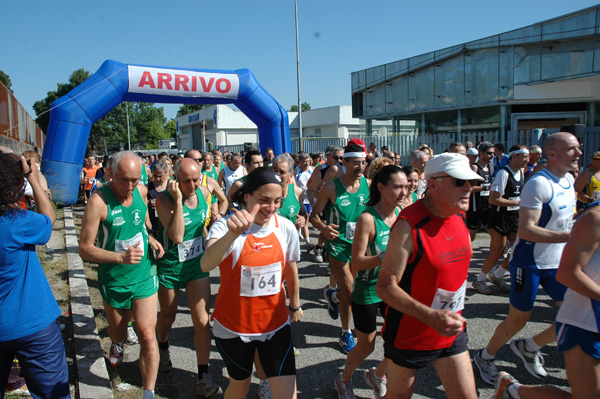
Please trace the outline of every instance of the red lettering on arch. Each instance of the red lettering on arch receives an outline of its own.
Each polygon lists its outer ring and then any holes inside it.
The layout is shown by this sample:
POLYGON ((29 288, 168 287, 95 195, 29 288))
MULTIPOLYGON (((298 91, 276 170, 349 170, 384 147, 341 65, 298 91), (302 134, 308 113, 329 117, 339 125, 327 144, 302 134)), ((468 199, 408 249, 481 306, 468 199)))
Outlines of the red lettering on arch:
POLYGON ((158 89, 163 89, 163 87, 169 90, 173 90, 172 84, 171 83, 172 75, 168 73, 158 73, 157 75, 158 85, 158 89))
POLYGON ((202 88, 204 92, 210 92, 210 91, 215 79, 216 78, 212 77, 209 80, 208 85, 207 85, 204 77, 200 76, 199 79, 202 85, 202 88))
POLYGON ((146 71, 144 72, 143 72, 142 76, 138 85, 138 87, 143 87, 143 86, 147 85, 151 88, 156 88, 154 81, 150 72, 146 71))
POLYGON ((189 79, 190 78, 186 75, 175 74, 175 90, 178 91, 182 89, 184 91, 189 91, 188 85, 189 79))
POLYGON ((227 79, 221 78, 217 80, 216 83, 215 87, 218 92, 223 94, 229 92, 231 89, 231 82, 227 79), (225 89, 221 88, 221 84, 224 83, 225 83, 225 89))

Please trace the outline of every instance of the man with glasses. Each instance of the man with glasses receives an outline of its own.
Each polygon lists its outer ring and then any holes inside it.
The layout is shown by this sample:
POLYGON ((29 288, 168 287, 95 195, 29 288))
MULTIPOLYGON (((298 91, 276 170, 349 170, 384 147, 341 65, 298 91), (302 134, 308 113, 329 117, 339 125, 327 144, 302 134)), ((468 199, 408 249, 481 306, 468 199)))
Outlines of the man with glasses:
POLYGON ((428 189, 427 196, 402 211, 391 231, 388 245, 377 282, 377 295, 388 305, 382 335, 384 339, 384 357, 388 359, 387 388, 387 398, 410 397, 414 390, 417 370, 433 364, 438 374, 448 397, 457 398, 476 399, 477 395, 473 372, 468 353, 468 340, 465 327, 466 319, 461 315, 464 305, 469 265, 472 253, 469 235, 461 214, 468 209, 471 190, 475 180, 481 181, 482 177, 472 171, 467 158, 463 154, 444 153, 432 158, 425 168, 428 189))
POLYGON ((339 311, 342 327, 342 331, 339 338, 339 343, 345 353, 349 353, 355 346, 354 337, 350 329, 351 307, 351 295, 353 283, 353 277, 349 268, 355 227, 360 215, 365 208, 369 197, 369 188, 370 182, 364 175, 366 167, 366 152, 360 145, 350 144, 344 148, 344 161, 345 173, 340 177, 326 183, 321 190, 309 221, 322 233, 327 241, 326 245, 332 273, 336 280, 339 287, 339 292, 329 288, 326 292, 329 313, 332 318, 337 319, 339 311), (319 215, 328 206, 330 207, 327 224, 320 219, 319 215))
MULTIPOLYGON (((225 195, 223 191, 215 178, 212 177, 214 173, 205 173, 207 163, 211 163, 204 158, 210 159, 210 153, 206 153, 202 156, 198 150, 193 149, 186 151, 185 158, 192 159, 201 165, 203 177, 201 183, 210 193, 212 197, 207 197, 206 199, 210 206, 210 209, 208 214, 209 220, 207 220, 207 227, 213 222, 226 214, 228 203, 225 195)), ((217 169, 213 166, 213 172, 217 169)))
MULTIPOLYGON (((560 306, 567 288, 556 280, 557 270, 564 246, 570 236, 575 206, 575 194, 572 177, 568 172, 578 167, 579 157, 582 153, 577 138, 570 133, 560 132, 548 136, 542 145, 547 161, 546 169, 536 173, 527 181, 520 195, 520 203, 517 241, 514 243, 510 266, 511 281, 509 313, 506 319, 499 324, 486 347, 476 353, 473 360, 485 382, 492 384, 496 382, 498 371, 494 363, 495 356, 502 347, 523 328, 532 315, 533 306, 540 284, 548 295, 560 306)), ((550 327, 532 338, 520 338, 511 342, 510 348, 523 362, 528 372, 539 379, 547 375, 540 352, 542 347, 556 340, 555 326, 550 327)), ((525 156, 521 168, 525 165, 528 156, 526 147, 522 146, 523 151, 511 148, 510 154, 512 163, 515 156, 525 156)))
POLYGON ((467 227, 472 241, 474 240, 478 231, 482 225, 487 228, 489 212, 490 211, 489 200, 490 188, 492 179, 489 168, 489 164, 494 156, 494 147, 492 143, 485 141, 478 146, 478 161, 471 163, 471 169, 483 178, 482 182, 476 184, 473 188, 471 196, 469 209, 466 214, 467 227))

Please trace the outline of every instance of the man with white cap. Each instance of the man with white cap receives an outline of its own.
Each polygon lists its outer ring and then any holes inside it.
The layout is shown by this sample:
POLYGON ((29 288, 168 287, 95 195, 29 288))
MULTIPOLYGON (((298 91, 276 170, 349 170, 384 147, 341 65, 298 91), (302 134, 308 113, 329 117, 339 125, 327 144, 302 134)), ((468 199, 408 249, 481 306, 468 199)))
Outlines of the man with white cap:
POLYGON ((472 253, 469 234, 461 214, 467 211, 474 180, 482 181, 482 177, 472 171, 465 155, 453 153, 444 153, 432 158, 425 168, 428 189, 427 196, 401 212, 390 234, 390 243, 383 261, 377 285, 377 293, 382 300, 389 305, 382 334, 384 341, 384 356, 389 360, 387 397, 410 397, 414 389, 417 370, 433 364, 449 397, 477 398, 473 372, 468 353, 468 340, 465 328, 466 320, 461 314, 464 304, 468 271, 472 253))
POLYGON ((472 164, 476 162, 478 157, 478 150, 474 148, 470 148, 466 151, 466 155, 469 160, 469 163, 472 164))

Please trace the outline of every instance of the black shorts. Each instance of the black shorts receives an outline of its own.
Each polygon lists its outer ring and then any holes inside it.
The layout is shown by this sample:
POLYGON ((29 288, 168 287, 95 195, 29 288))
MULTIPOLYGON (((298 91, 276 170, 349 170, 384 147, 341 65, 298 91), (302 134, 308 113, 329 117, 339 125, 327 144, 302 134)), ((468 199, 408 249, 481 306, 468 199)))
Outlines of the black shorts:
POLYGON ((497 232, 502 236, 506 236, 511 233, 516 233, 518 229, 519 216, 518 212, 512 213, 506 213, 494 211, 491 211, 488 220, 488 228, 493 230, 497 232))
POLYGON ((383 317, 387 308, 387 304, 385 302, 381 301, 377 303, 365 305, 356 303, 357 302, 352 301, 352 313, 354 321, 354 325, 356 330, 367 335, 377 330, 376 323, 377 313, 378 309, 380 314, 383 317))
POLYGON ((391 360, 398 366, 411 369, 420 369, 426 367, 439 358, 450 357, 464 352, 468 350, 468 336, 467 338, 466 327, 456 338, 454 342, 450 347, 436 350, 404 350, 398 349, 384 342, 384 357, 391 360))
POLYGON ((466 216, 466 225, 469 230, 478 230, 482 225, 487 227, 489 219, 490 209, 474 211, 467 211, 466 216))
POLYGON ((268 378, 273 377, 289 375, 296 375, 295 358, 290 325, 286 325, 275 333, 271 339, 264 341, 252 341, 248 343, 243 342, 240 338, 222 339, 215 337, 216 345, 225 364, 230 377, 236 380, 245 380, 251 376, 255 352, 257 351, 263 368, 268 378))

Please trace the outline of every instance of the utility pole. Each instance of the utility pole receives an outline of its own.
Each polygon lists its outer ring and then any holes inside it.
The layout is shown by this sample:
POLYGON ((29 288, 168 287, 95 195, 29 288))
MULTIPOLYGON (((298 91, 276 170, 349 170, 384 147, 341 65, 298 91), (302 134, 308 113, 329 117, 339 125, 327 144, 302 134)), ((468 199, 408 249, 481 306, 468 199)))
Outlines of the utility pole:
POLYGON ((303 136, 302 132, 303 128, 302 121, 301 95, 300 84, 300 69, 299 46, 298 23, 298 13, 297 0, 294 0, 295 6, 295 16, 296 38, 296 45, 297 67, 297 78, 298 100, 298 110, 299 132, 299 151, 303 151, 303 136))

